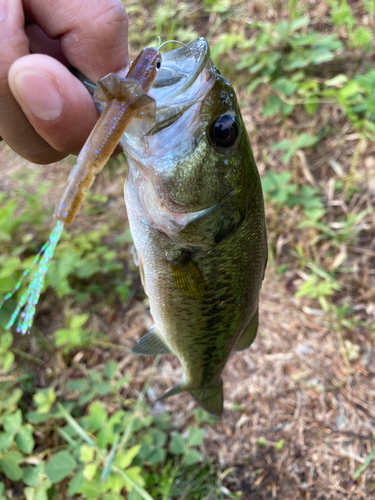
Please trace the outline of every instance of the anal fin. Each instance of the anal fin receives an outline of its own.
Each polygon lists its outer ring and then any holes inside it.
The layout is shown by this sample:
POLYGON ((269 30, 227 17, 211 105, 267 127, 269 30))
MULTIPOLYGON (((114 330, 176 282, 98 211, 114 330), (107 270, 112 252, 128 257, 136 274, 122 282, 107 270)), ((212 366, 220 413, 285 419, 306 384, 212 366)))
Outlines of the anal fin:
POLYGON ((157 400, 162 401, 169 397, 180 393, 185 391, 185 390, 181 383, 179 383, 170 390, 168 391, 162 396, 157 400))
POLYGON ((140 339, 138 341, 131 350, 132 354, 143 355, 149 355, 166 354, 171 353, 169 349, 164 343, 161 339, 157 332, 157 331, 153 325, 146 334, 140 339))
POLYGON ((240 338, 238 339, 234 349, 235 351, 239 351, 243 350, 247 348, 251 345, 255 338, 257 333, 259 322, 259 313, 258 307, 252 318, 248 326, 242 334, 240 338))

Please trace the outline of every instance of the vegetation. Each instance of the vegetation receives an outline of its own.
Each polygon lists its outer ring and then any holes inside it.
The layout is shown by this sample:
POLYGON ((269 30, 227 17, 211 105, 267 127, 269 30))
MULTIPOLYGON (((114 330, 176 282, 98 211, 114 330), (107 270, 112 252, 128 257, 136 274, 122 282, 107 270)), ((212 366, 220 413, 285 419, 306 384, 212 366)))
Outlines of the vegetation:
MULTIPOLYGON (((354 365, 374 341, 374 201, 375 152, 373 142, 375 137, 374 0, 366 0, 359 5, 346 0, 324 0, 313 6, 303 1, 253 3, 223 0, 148 2, 125 2, 131 21, 130 41, 134 53, 145 45, 157 43, 156 36, 188 42, 199 36, 206 36, 210 43, 213 60, 236 88, 260 170, 265 197, 270 249, 268 274, 283 282, 296 301, 318 318, 337 344, 344 368, 338 390, 354 373, 354 365)), ((199 409, 179 427, 157 401, 150 380, 159 360, 150 371, 144 361, 133 361, 136 371, 125 365, 129 344, 113 333, 113 325, 121 325, 130 303, 139 317, 144 297, 139 290, 138 270, 132 265, 130 232, 124 229, 124 215, 119 209, 120 189, 114 197, 100 189, 125 176, 124 159, 113 160, 85 202, 84 212, 73 229, 65 232, 56 249, 31 335, 24 337, 4 329, 29 278, 0 311, 0 499, 48 500, 67 498, 109 500, 121 499, 211 499, 244 498, 241 480, 233 480, 233 469, 223 470, 205 442, 209 427, 217 422, 199 409), (148 372, 139 379, 135 371, 148 372)), ((16 186, 11 194, 0 190, 0 298, 12 291, 48 236, 46 210, 52 209, 51 186, 36 169, 10 179, 16 186)), ((348 480, 360 497, 372 495, 375 487, 373 434, 348 480)), ((271 449, 276 461, 282 460, 285 447, 284 438, 274 442, 259 436, 255 442, 260 454, 271 449)), ((246 413, 243 406, 234 404, 227 412, 239 412, 239 422, 246 413)), ((258 468, 253 484, 260 484, 266 469, 258 468)), ((303 392, 312 388, 303 386, 304 374, 298 374, 303 392)))

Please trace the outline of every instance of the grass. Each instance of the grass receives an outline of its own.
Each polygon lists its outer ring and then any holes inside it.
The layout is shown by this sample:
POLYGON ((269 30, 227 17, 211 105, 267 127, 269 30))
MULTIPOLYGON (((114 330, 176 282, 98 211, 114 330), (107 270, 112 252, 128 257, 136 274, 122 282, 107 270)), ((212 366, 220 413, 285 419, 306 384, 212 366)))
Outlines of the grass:
MULTIPOLYGON (((260 327, 256 341, 249 351, 233 355, 225 372, 226 412, 219 423, 197 409, 188 394, 176 397, 161 406, 156 397, 180 378, 181 370, 173 357, 163 357, 150 382, 149 359, 134 358, 128 351, 151 322, 131 252, 131 237, 127 229, 119 178, 125 178, 126 164, 120 159, 112 160, 96 183, 75 226, 60 242, 39 307, 32 336, 2 333, 0 341, 0 500, 19 494, 27 500, 73 498, 155 498, 227 499, 372 498, 375 488, 374 448, 375 394, 373 386, 375 297, 374 256, 375 126, 374 95, 374 1, 355 3, 344 0, 323 0, 313 5, 303 1, 261 2, 220 1, 147 3, 130 1, 125 4, 129 12, 131 48, 134 54, 147 44, 157 45, 156 36, 188 42, 198 36, 208 36, 215 64, 235 86, 261 175, 265 195, 270 254, 266 279, 261 298, 260 327)), ((30 167, 2 144, 0 194, 0 297, 10 291, 48 235, 45 214, 53 211, 55 185, 63 186, 71 165, 62 162, 48 168, 30 167)), ((0 324, 15 305, 11 301, 8 308, 0 311, 0 324)))

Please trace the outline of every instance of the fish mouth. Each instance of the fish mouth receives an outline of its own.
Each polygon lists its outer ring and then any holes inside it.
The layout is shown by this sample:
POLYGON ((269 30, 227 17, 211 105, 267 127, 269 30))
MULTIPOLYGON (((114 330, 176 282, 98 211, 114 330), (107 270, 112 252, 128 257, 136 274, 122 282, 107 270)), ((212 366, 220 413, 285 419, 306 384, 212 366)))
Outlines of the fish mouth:
POLYGON ((156 124, 146 132, 146 125, 140 126, 136 123, 131 125, 127 132, 142 135, 141 129, 143 129, 143 135, 153 135, 176 121, 188 109, 202 98, 213 85, 215 80, 214 66, 210 57, 210 51, 207 42, 204 38, 198 38, 192 42, 176 49, 162 54, 162 64, 149 95, 156 101, 156 124))
POLYGON ((184 95, 186 99, 186 92, 193 84, 204 69, 210 57, 210 51, 207 43, 204 38, 200 38, 192 42, 162 55, 162 63, 152 87, 153 93, 159 105, 165 104, 165 100, 170 101, 184 95))
MULTIPOLYGON (((201 37, 184 46, 162 54, 162 64, 149 95, 156 101, 156 122, 152 125, 144 123, 140 124, 141 120, 134 120, 126 132, 140 136, 153 135, 163 128, 172 124, 190 107, 195 103, 200 100, 213 85, 215 80, 214 66, 210 58, 210 51, 207 41, 201 37)), ((71 67, 71 71, 85 86, 90 93, 94 94, 96 85, 77 70, 71 67)), ((96 102, 98 110, 102 111, 100 102, 96 102)))

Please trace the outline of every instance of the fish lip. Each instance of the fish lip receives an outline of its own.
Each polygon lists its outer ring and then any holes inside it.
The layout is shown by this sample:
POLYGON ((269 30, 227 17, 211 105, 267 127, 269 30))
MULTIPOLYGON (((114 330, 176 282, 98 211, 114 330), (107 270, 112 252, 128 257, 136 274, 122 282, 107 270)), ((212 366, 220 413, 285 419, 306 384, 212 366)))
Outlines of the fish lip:
POLYGON ((204 69, 210 57, 210 50, 207 42, 202 36, 192 42, 162 55, 162 65, 153 84, 152 91, 152 95, 159 106, 172 101, 189 89, 193 84, 204 69))

